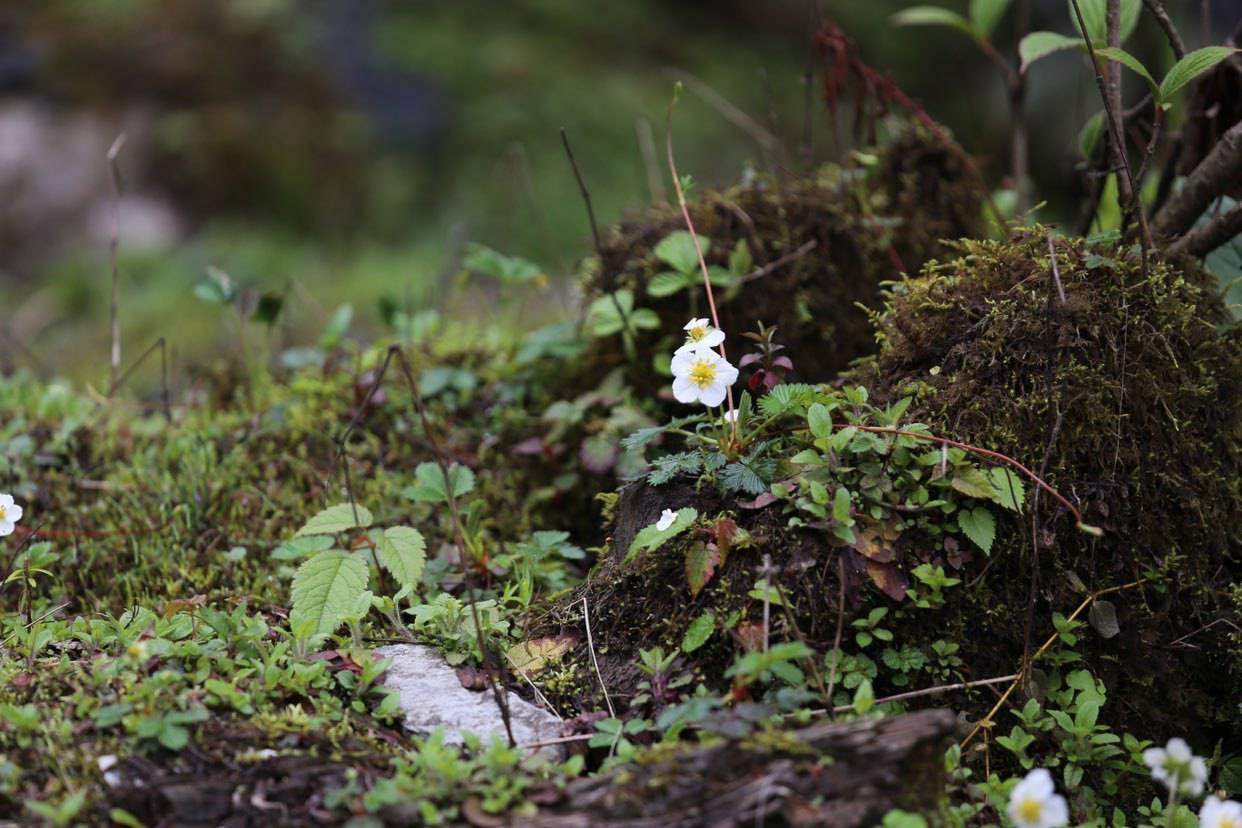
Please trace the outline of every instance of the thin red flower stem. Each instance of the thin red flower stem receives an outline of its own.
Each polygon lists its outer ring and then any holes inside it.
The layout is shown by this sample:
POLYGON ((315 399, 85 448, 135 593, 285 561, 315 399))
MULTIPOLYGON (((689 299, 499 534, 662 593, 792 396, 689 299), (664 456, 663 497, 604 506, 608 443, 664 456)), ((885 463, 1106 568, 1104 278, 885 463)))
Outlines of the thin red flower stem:
MULTIPOLYGON (((666 147, 667 157, 674 188, 679 206, 690 235, 698 260, 702 274, 713 325, 717 330, 722 330, 715 302, 707 265, 688 208, 675 163, 672 136, 672 115, 682 84, 678 82, 675 87, 674 95, 668 108, 666 120, 666 147)), ((735 410, 731 384, 727 389, 728 409, 730 416, 735 410)), ((732 442, 737 443, 737 418, 731 416, 731 431, 732 442)), ((723 340, 718 347, 721 358, 728 361, 725 346, 723 340)))

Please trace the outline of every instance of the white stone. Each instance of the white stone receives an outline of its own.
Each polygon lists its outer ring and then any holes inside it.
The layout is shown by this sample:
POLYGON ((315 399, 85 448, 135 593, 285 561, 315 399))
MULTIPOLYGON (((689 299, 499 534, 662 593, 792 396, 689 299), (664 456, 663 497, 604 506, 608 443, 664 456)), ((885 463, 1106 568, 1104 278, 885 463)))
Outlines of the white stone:
MULTIPOLYGON (((375 652, 393 660, 383 681, 385 686, 398 692, 407 730, 419 736, 428 736, 438 728, 443 728, 445 744, 463 744, 463 733, 472 732, 486 745, 494 738, 506 741, 505 727, 491 690, 473 691, 462 687, 455 671, 433 647, 401 644, 380 648, 375 652)), ((531 704, 511 691, 506 691, 513 735, 519 746, 554 740, 561 736, 562 720, 553 713, 531 704)), ((541 747, 541 752, 560 758, 565 754, 561 745, 541 747)))

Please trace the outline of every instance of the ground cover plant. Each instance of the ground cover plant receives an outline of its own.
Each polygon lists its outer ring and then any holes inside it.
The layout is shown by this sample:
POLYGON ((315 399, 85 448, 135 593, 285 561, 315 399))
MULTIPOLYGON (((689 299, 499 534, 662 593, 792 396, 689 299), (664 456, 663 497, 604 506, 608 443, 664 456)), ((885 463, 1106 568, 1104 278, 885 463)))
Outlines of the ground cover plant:
POLYGON ((753 172, 722 188, 699 184, 676 168, 680 86, 672 89, 661 155, 671 198, 612 227, 595 227, 588 168, 562 133, 593 243, 569 274, 477 242, 465 245, 443 310, 380 300, 385 336, 358 335, 351 304, 329 311, 317 335, 292 348, 273 345, 289 294, 257 291, 210 267, 183 299, 216 310, 236 340, 214 360, 168 373, 170 331, 131 363, 109 354, 110 380, 102 390, 49 379, 30 366, 0 375, 0 819, 47 825, 523 825, 1242 826, 1242 329, 1228 297, 1238 269, 1219 253, 1242 245, 1235 184, 1242 169, 1242 123, 1214 98, 1242 69, 1231 44, 1187 49, 1159 0, 1069 0, 1063 34, 999 27, 1020 11, 1002 0, 975 0, 966 12, 924 5, 901 11, 894 26, 948 26, 984 52, 1006 78, 1014 124, 1007 179, 997 185, 966 148, 827 20, 815 32, 816 85, 839 138, 855 137, 835 162, 753 172), (1027 170, 1024 82, 1059 53, 1075 54, 1099 87, 1101 114, 1082 125, 1082 169, 1089 185, 1081 232, 1045 217, 1027 170), (406 644, 426 645, 490 706, 507 737, 411 730, 390 670, 406 644), (559 718, 560 736, 523 743, 513 737, 510 707, 518 696, 559 718), (1141 16, 1167 38, 1171 59, 1160 72, 1123 49, 1141 16), (527 330, 526 308, 548 304, 560 275, 576 284, 575 311, 527 330), (456 321, 450 309, 485 299, 497 310, 486 326, 456 321), (1118 79, 1123 68, 1142 82, 1143 97, 1123 110, 1118 79))

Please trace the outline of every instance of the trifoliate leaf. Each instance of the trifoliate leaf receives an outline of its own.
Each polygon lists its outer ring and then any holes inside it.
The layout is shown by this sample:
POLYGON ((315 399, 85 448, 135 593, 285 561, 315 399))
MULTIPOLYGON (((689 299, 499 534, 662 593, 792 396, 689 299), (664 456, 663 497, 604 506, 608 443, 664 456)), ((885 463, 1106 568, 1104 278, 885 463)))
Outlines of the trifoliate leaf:
POLYGON ((388 528, 379 539, 377 546, 378 557, 382 565, 395 577, 400 585, 413 587, 417 585, 425 564, 425 540, 419 531, 410 527, 398 526, 388 528))
POLYGON ((334 549, 318 553, 300 566, 295 575, 292 587, 292 606, 289 617, 291 628, 296 629, 303 627, 313 636, 331 634, 351 610, 358 595, 365 590, 369 574, 367 564, 357 555, 334 549))
POLYGON ((697 510, 691 507, 685 507, 678 510, 672 523, 666 529, 659 529, 657 523, 648 526, 638 532, 629 546, 625 560, 627 562, 631 560, 641 552, 655 550, 669 540, 683 532, 692 525, 698 518, 697 510))
POLYGON ((354 528, 366 528, 374 521, 371 512, 361 505, 357 504, 343 503, 326 508, 313 517, 296 533, 295 537, 332 534, 354 528))
MULTIPOLYGON (((679 230, 671 233, 659 242, 652 251, 656 258, 668 265, 674 270, 682 273, 693 272, 698 266, 698 254, 695 249, 694 241, 689 232, 684 230, 679 230)), ((699 235, 699 245, 704 256, 708 254, 711 244, 709 239, 699 235)))
POLYGON ((971 510, 961 510, 958 515, 958 521, 959 525, 968 538, 986 553, 989 553, 995 538, 995 521, 991 512, 986 507, 977 507, 971 510))
POLYGON ((1006 467, 994 467, 989 471, 988 476, 994 488, 992 500, 998 504, 1010 510, 1021 512, 1025 499, 1025 491, 1021 477, 1011 469, 1006 467))
POLYGON ((693 597, 696 597, 710 580, 720 562, 720 555, 718 549, 703 543, 696 543, 687 550, 685 562, 685 570, 688 584, 693 597))
POLYGON ((705 612, 692 621, 686 630, 681 645, 682 653, 690 653, 698 649, 708 640, 715 630, 715 619, 711 612, 705 612))

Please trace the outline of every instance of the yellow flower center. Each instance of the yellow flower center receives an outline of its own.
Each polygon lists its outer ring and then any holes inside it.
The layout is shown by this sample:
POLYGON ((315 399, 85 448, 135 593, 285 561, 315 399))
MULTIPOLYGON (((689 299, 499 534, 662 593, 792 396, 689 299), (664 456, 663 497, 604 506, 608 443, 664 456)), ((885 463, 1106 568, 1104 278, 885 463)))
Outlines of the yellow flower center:
POLYGON ((696 360, 692 366, 687 376, 693 384, 700 388, 705 388, 711 385, 715 382, 717 370, 715 365, 712 361, 706 360, 696 360))
POLYGON ((1021 801, 1018 808, 1018 812, 1021 818, 1024 822, 1037 823, 1041 817, 1042 809, 1042 803, 1035 799, 1028 798, 1021 801))
POLYGON ((708 328, 705 324, 688 329, 687 334, 688 341, 697 342, 705 338, 708 333, 708 328))
POLYGON ((1221 820, 1218 824, 1220 828, 1242 828, 1242 823, 1239 822, 1231 817, 1226 816, 1221 818, 1221 820))
POLYGON ((0 522, 3 522, 7 520, 7 513, 5 507, 2 505, 0 505, 0 522))

